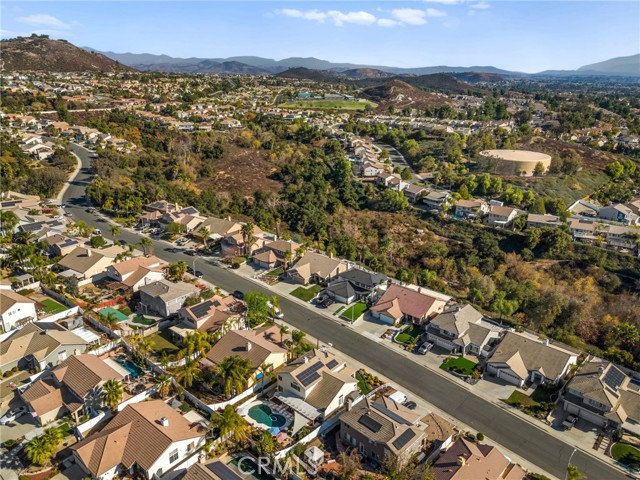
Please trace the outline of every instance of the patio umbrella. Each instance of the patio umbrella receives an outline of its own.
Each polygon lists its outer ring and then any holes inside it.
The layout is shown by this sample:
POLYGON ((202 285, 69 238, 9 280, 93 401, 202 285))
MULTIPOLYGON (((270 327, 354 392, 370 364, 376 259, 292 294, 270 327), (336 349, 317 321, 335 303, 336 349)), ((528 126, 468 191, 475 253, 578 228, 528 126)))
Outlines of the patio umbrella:
POLYGON ((283 444, 289 439, 289 435, 285 432, 281 432, 276 435, 276 441, 283 444))
POLYGON ((281 430, 277 427, 271 427, 269 430, 269 432, 271 435, 276 436, 280 431, 281 430))

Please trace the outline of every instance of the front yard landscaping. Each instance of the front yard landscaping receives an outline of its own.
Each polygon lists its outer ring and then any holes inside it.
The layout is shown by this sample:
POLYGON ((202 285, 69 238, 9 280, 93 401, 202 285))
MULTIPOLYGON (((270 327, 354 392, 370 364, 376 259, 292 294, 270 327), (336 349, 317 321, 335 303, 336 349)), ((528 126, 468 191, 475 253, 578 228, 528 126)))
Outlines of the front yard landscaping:
POLYGON ((462 375, 467 376, 471 375, 477 364, 463 357, 450 357, 443 362, 440 367, 442 369, 449 372, 453 372, 462 375))
POLYGON ((67 310, 67 307, 51 299, 44 299, 39 302, 44 306, 44 309, 47 314, 53 315, 67 310))
POLYGON ((160 331, 162 332, 157 332, 147 337, 152 343, 154 351, 160 356, 164 351, 168 354, 172 354, 178 351, 179 347, 172 342, 170 334, 168 332, 160 331))
POLYGON ((540 386, 529 396, 519 390, 514 390, 510 396, 504 402, 520 410, 529 415, 542 419, 546 418, 553 407, 553 403, 551 400, 551 396, 558 390, 554 388, 547 388, 540 386))
POLYGON ((319 285, 314 285, 308 288, 298 287, 290 293, 295 297, 306 302, 310 301, 324 288, 319 285))
POLYGON ((145 318, 144 316, 136 315, 131 321, 131 323, 139 324, 144 325, 151 325, 156 322, 154 320, 145 318))
POLYGON ((279 267, 275 269, 270 271, 271 272, 266 273, 266 275, 272 277, 277 278, 281 275, 283 274, 283 269, 280 267, 279 267))
POLYGON ((395 338, 396 342, 406 344, 410 344, 416 341, 422 335, 423 331, 421 327, 417 325, 409 325, 403 329, 395 338))
POLYGON ((611 454, 614 459, 630 467, 635 468, 640 468, 640 449, 628 444, 622 443, 616 443, 611 449, 611 454))
POLYGON ((341 315, 344 318, 351 321, 357 319, 369 309, 366 304, 358 302, 354 304, 342 312, 341 315))
POLYGON ((383 381, 379 378, 371 374, 364 370, 358 370, 356 373, 356 378, 358 382, 358 388, 361 394, 366 395, 374 389, 382 385, 383 381))

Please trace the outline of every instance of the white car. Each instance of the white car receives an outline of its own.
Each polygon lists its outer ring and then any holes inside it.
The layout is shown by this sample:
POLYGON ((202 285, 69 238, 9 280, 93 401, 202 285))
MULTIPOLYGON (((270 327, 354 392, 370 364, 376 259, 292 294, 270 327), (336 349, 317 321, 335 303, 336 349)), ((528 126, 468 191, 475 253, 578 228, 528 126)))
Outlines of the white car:
POLYGON ((268 305, 270 315, 278 319, 283 319, 284 315, 280 309, 276 307, 274 310, 273 304, 269 301, 267 301, 267 307, 268 305))
POLYGON ((22 406, 9 410, 0 420, 0 425, 6 425, 14 421, 18 418, 23 415, 27 412, 27 406, 22 406))

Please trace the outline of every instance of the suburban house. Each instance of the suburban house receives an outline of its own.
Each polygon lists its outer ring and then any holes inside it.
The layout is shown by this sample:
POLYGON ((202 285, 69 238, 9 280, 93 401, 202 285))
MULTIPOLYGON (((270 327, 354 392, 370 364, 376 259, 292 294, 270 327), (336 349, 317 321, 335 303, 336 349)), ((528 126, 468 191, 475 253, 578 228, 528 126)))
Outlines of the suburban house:
POLYGON ((500 452, 496 447, 472 442, 462 437, 457 441, 432 464, 431 471, 435 480, 469 480, 473 479, 492 480, 524 480, 527 476, 527 472, 518 465, 511 463, 510 459, 500 452))
MULTIPOLYGON (((314 349, 291 363, 279 371, 277 379, 277 393, 275 398, 295 409, 301 401, 316 410, 319 416, 326 418, 346 403, 347 396, 358 388, 355 376, 356 369, 347 366, 346 361, 326 349, 314 349)), ((306 409, 300 408, 303 415, 306 409)))
POLYGON ((402 322, 408 322, 420 325, 425 324, 430 317, 442 311, 445 307, 446 301, 441 298, 437 298, 415 290, 395 284, 391 284, 370 310, 372 317, 390 324, 395 325, 402 322))
POLYGON ((170 331, 181 339, 197 330, 210 334, 220 333, 224 334, 230 329, 239 327, 239 318, 231 309, 238 302, 231 296, 222 297, 216 294, 212 297, 197 304, 181 308, 178 312, 179 318, 183 321, 177 325, 170 327, 170 331))
POLYGON ((295 259, 297 250, 301 247, 301 244, 288 240, 279 239, 272 242, 267 243, 260 249, 254 253, 252 258, 255 263, 262 268, 271 269, 283 265, 288 265, 295 259))
POLYGON ((161 400, 153 400, 128 405, 121 411, 100 431, 75 444, 71 448, 78 465, 91 477, 101 480, 110 480, 119 476, 134 475, 149 479, 161 477, 187 458, 195 454, 197 449, 204 443, 206 430, 198 423, 192 423, 161 400))
POLYGON ((5 191, 0 194, 0 210, 9 210, 26 209, 39 208, 40 198, 38 195, 29 195, 11 191, 5 191))
POLYGON ((347 264, 344 260, 335 258, 318 253, 312 252, 306 252, 296 263, 292 268, 287 271, 287 275, 292 282, 304 285, 311 283, 325 285, 333 278, 339 274, 347 271, 347 264))
POLYGON ((341 303, 350 304, 356 301, 370 301, 376 292, 382 287, 387 287, 388 278, 384 275, 367 271, 362 269, 354 268, 341 273, 327 285, 326 293, 336 301, 341 303))
POLYGON ((0 291, 0 325, 3 332, 7 332, 16 328, 20 328, 26 324, 37 320, 36 302, 10 289, 1 288, 0 291))
POLYGON ((486 356, 488 352, 485 348, 491 340, 498 337, 498 331, 494 330, 483 324, 483 315, 470 305, 455 305, 441 313, 431 320, 426 330, 428 341, 453 353, 459 353, 463 354, 472 353, 478 356, 486 356))
POLYGON ((451 192, 447 191, 438 191, 434 190, 429 192, 428 194, 422 197, 422 202, 432 209, 442 210, 444 204, 449 204, 452 199, 451 192))
POLYGON ((425 195, 426 195, 428 190, 424 187, 419 185, 409 183, 407 187, 403 191, 404 194, 411 203, 416 203, 425 195))
POLYGON ((487 372, 497 377, 521 387, 527 382, 545 384, 558 384, 568 372, 571 366, 577 363, 577 354, 566 350, 552 344, 547 340, 543 341, 535 340, 527 336, 512 332, 507 332, 500 343, 490 355, 487 361, 487 372))
POLYGON ((360 456, 382 463, 388 456, 397 458, 399 462, 403 463, 407 461, 415 454, 421 452, 427 440, 426 431, 428 427, 421 420, 420 414, 412 411, 388 397, 383 396, 375 400, 366 398, 354 405, 347 407, 347 411, 340 416, 340 438, 344 444, 357 449, 360 456))
POLYGON ((499 228, 502 227, 506 227, 510 226, 515 218, 518 214, 518 209, 511 207, 507 207, 499 205, 495 205, 491 204, 490 207, 488 216, 486 219, 486 224, 490 226, 499 228))
POLYGON ((144 210, 151 212, 158 212, 162 214, 175 212, 182 209, 179 204, 169 202, 165 200, 160 200, 151 203, 144 206, 144 210))
POLYGON ((598 211, 597 216, 600 219, 607 221, 622 223, 626 225, 635 225, 640 223, 640 217, 634 213, 631 208, 623 204, 616 204, 615 205, 611 205, 602 208, 598 211))
POLYGON ((285 335, 280 335, 279 326, 275 325, 255 330, 230 330, 217 342, 213 346, 201 361, 205 367, 214 367, 220 364, 225 358, 235 355, 250 361, 253 371, 247 380, 249 387, 262 378, 263 372, 259 371, 260 365, 269 364, 273 370, 285 365, 288 355, 288 349, 284 343, 289 337, 285 335))
POLYGON ((580 240, 593 241, 597 239, 600 224, 596 223, 593 221, 576 218, 571 218, 568 223, 569 225, 569 230, 574 240, 580 240))
POLYGON ((559 226, 563 224, 560 219, 557 215, 547 214, 531 214, 531 213, 527 215, 527 228, 554 228, 559 226))
POLYGON ((58 265, 67 269, 60 275, 65 276, 75 275, 78 279, 90 279, 97 280, 104 277, 106 268, 114 263, 117 254, 88 247, 79 246, 74 249, 58 262, 58 265))
POLYGON ((164 279, 163 263, 155 256, 139 256, 108 266, 106 270, 107 276, 116 282, 122 283, 128 289, 134 292, 138 291, 140 287, 156 281, 164 279))
POLYGON ((562 399, 564 410, 600 427, 606 428, 610 427, 627 430, 636 435, 640 434, 640 378, 632 378, 616 365, 599 359, 585 363, 568 383, 565 388, 562 399))
POLYGON ((472 199, 468 200, 460 199, 455 202, 454 214, 455 218, 462 219, 473 219, 485 217, 489 212, 489 205, 485 200, 479 199, 472 199))
POLYGON ((140 299, 139 306, 141 313, 156 313, 161 316, 166 317, 178 312, 187 298, 195 296, 199 293, 199 289, 191 284, 183 282, 174 283, 164 279, 139 287, 140 299))
POLYGON ((40 424, 44 425, 69 413, 77 423, 82 415, 93 415, 103 406, 102 391, 102 385, 109 380, 122 380, 129 373, 116 362, 110 359, 105 361, 94 355, 88 354, 72 355, 56 367, 39 378, 25 390, 19 394, 40 424))
POLYGON ((63 234, 54 231, 50 232, 47 232, 45 236, 40 240, 49 245, 48 252, 53 256, 64 256, 73 251, 76 247, 80 246, 80 241, 75 238, 69 237, 63 234))
POLYGON ((15 367, 22 369, 38 368, 42 370, 60 364, 69 356, 84 353, 89 343, 72 332, 54 323, 41 324, 35 323, 29 323, 20 329, 13 332, 0 343, 0 371, 5 372, 15 367))
POLYGON ((241 232, 238 232, 224 236, 220 242, 221 250, 222 257, 252 255, 257 251, 264 247, 264 245, 274 239, 267 239, 268 234, 267 234, 257 226, 254 226, 252 238, 246 239, 247 242, 241 232), (247 245, 248 242, 252 242, 251 245, 247 245))
POLYGON ((187 472, 181 480, 243 480, 243 477, 241 476, 220 460, 214 460, 207 463, 196 463, 188 468, 187 472))
POLYGON ((638 240, 640 237, 640 227, 633 226, 607 225, 603 232, 606 237, 606 244, 608 247, 622 249, 628 249, 632 250, 639 246, 638 240))
POLYGON ((205 233, 208 233, 207 240, 211 240, 215 242, 220 240, 224 237, 241 232, 242 227, 241 223, 231 221, 230 218, 224 219, 213 217, 207 217, 200 225, 196 231, 192 232, 192 236, 200 241, 204 241, 205 233))

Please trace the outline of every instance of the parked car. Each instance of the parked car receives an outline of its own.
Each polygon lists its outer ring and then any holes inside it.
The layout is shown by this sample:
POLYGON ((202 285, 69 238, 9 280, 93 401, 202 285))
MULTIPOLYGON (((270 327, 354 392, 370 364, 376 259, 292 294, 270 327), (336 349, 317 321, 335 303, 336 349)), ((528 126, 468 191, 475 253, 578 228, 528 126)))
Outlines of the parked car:
POLYGON ((278 319, 283 319, 284 315, 281 310, 277 307, 274 308, 272 303, 270 302, 272 301, 267 301, 267 305, 272 316, 278 319))
POLYGON ((186 273, 193 274, 194 274, 194 270, 193 268, 188 266, 186 270, 188 272, 186 273))
POLYGON ((425 342, 419 346, 417 351, 418 351, 419 354, 425 354, 430 350, 433 348, 434 344, 430 342, 425 342))
POLYGON ((97 210, 93 207, 89 207, 91 208, 87 208, 86 211, 88 213, 93 213, 97 210))
POLYGON ((203 274, 201 271, 197 271, 197 269, 195 272, 195 276, 198 278, 203 278, 204 275, 203 274))
POLYGON ((194 256, 196 255, 196 251, 194 250, 187 250, 185 253, 185 254, 190 256, 194 256))
POLYGON ((243 292, 239 290, 235 290, 232 294, 233 297, 239 300, 241 300, 244 298, 244 294, 243 292))
POLYGON ((9 410, 0 420, 0 425, 6 425, 14 421, 18 418, 23 415, 27 412, 27 406, 22 406, 9 410))
POLYGON ((416 402, 412 401, 408 401, 404 403, 404 405, 405 407, 411 410, 414 410, 417 406, 416 402))
POLYGON ((567 430, 571 430, 575 424, 578 420, 577 416, 573 414, 571 414, 567 416, 567 417, 563 422, 562 424, 565 428, 567 430))
POLYGON ((93 230, 93 235, 101 236, 102 234, 101 230, 97 228, 93 230))

